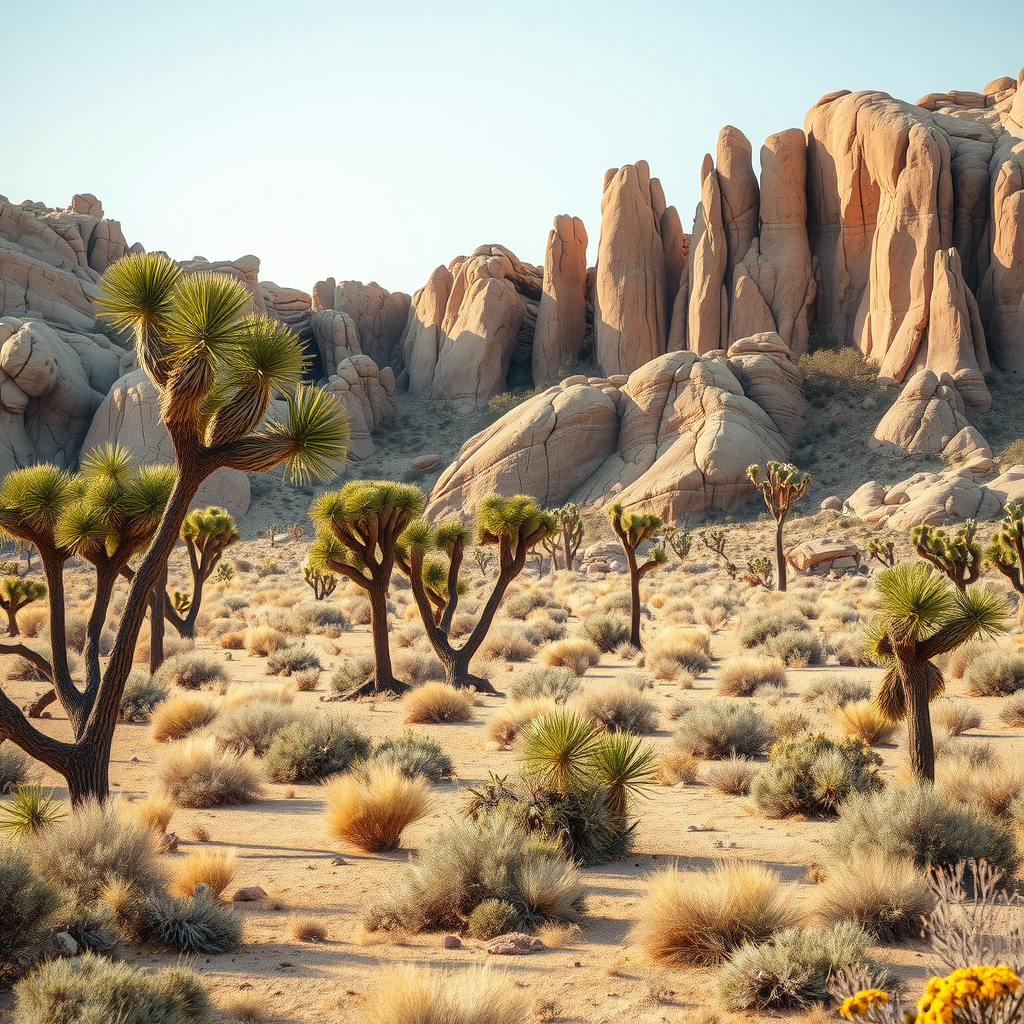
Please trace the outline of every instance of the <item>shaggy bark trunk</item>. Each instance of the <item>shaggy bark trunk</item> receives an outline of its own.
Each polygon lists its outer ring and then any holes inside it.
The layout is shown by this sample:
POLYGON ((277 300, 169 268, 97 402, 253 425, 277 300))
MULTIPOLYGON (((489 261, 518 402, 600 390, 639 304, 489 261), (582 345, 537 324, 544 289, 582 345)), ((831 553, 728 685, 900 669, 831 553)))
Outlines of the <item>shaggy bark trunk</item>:
POLYGON ((159 578, 150 595, 150 646, 149 669, 151 675, 157 671, 164 661, 164 645, 165 623, 164 609, 166 600, 166 591, 168 576, 168 570, 165 562, 159 578))
POLYGON ((12 608, 6 611, 8 622, 8 635, 12 637, 20 636, 20 633, 17 621, 17 613, 18 609, 12 608))
POLYGON ((630 579, 631 609, 630 642, 637 650, 642 650, 640 631, 641 608, 640 601, 640 575, 634 550, 625 547, 630 579))
POLYGON ((934 783, 934 746, 930 718, 927 682, 923 667, 907 664, 905 668, 909 758, 912 771, 917 778, 934 783))
POLYGON ((786 592, 787 588, 787 566, 783 549, 783 528, 785 515, 777 521, 776 538, 777 588, 779 592, 786 592))

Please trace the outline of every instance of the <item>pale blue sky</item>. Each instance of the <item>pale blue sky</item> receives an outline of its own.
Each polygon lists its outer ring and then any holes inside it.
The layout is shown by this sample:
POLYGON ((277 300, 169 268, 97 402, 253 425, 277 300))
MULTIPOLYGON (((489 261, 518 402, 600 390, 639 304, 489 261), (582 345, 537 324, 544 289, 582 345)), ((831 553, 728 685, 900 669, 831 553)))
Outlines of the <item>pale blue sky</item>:
POLYGON ((0 72, 0 192, 16 202, 28 198, 63 207, 75 192, 95 192, 129 238, 179 257, 233 258, 252 251, 263 260, 262 277, 307 290, 321 277, 373 279, 393 290, 419 288, 434 267, 483 243, 501 242, 526 260, 540 263, 553 215, 564 212, 583 217, 595 255, 604 169, 646 158, 689 231, 699 192, 699 165, 725 123, 735 124, 758 146, 773 131, 803 125, 804 113, 826 91, 874 87, 911 101, 930 91, 976 90, 1000 75, 1016 75, 1024 61, 1024 0, 804 2, 567 2, 348 2, 236 0, 91 0, 0 0, 4 58, 0 72))

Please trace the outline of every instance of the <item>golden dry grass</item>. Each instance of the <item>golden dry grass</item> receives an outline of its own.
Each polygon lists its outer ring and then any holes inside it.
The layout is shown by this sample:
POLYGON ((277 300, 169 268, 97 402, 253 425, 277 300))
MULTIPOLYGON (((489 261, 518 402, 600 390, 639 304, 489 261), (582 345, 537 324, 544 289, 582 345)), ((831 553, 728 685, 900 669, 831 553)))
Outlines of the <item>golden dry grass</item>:
POLYGON ((227 710, 243 704, 255 702, 289 705, 293 703, 297 688, 294 682, 282 682, 252 683, 244 682, 234 683, 227 687, 221 705, 222 709, 227 710))
POLYGON ((167 752, 159 769, 159 777, 165 789, 181 807, 201 808, 252 802, 260 797, 263 778, 262 763, 253 755, 248 753, 239 755, 222 750, 213 736, 189 738, 172 745, 167 752))
POLYGON ((234 997, 226 1002, 223 1008, 234 1024, 268 1024, 272 1019, 268 1014, 261 999, 253 996, 244 995, 234 997))
POLYGON ((831 718, 835 725, 847 736, 860 738, 870 745, 884 744, 890 741, 898 729, 898 725, 888 722, 883 718, 874 702, 870 700, 863 700, 849 703, 832 711, 831 718))
POLYGON ((473 700, 469 691, 443 682, 427 682, 409 692, 403 697, 402 704, 405 714, 405 723, 417 724, 470 721, 473 713, 473 700))
POLYGON ((992 758, 983 764, 978 764, 973 758, 972 751, 954 751, 940 759, 936 765, 936 786, 949 798, 972 807, 979 807, 998 816, 1006 816, 1012 802, 1024 789, 1024 767, 1016 764, 1010 765, 998 758, 992 758))
POLYGON ((172 797, 165 792, 157 790, 148 794, 144 800, 132 802, 128 808, 145 824, 152 828, 160 835, 167 833, 172 816, 177 806, 172 797))
POLYGON ((380 852, 398 848, 403 829, 429 813, 432 803, 429 785, 421 775, 409 780, 394 767, 387 765, 372 765, 361 775, 339 775, 324 783, 325 822, 328 833, 358 849, 368 852, 380 852))
POLYGON ((248 653, 255 656, 265 657, 290 644, 286 635, 269 625, 258 625, 249 628, 246 633, 245 642, 245 647, 248 653))
POLYGON ((308 942, 324 942, 327 938, 328 932, 326 926, 321 919, 310 915, 293 918, 289 923, 288 928, 290 936, 297 941, 308 942))
POLYGON ((194 730, 209 724, 215 718, 218 711, 218 703, 211 694, 200 692, 177 691, 172 693, 169 697, 154 708, 151 719, 151 735, 154 741, 159 743, 182 738, 194 730))
POLYGON ((219 645, 222 649, 233 650, 241 650, 245 648, 246 644, 246 630, 236 630, 221 634, 218 641, 219 645))
POLYGON ((508 703, 499 708, 487 723, 485 731, 488 739, 506 746, 514 742, 518 735, 531 724, 533 720, 541 715, 556 709, 558 705, 551 697, 536 697, 508 703))
POLYGON ((720 670, 716 685, 718 695, 734 697, 752 696, 760 687, 765 686, 784 690, 788 681, 784 663, 776 658, 755 655, 731 660, 725 663, 720 670))
POLYGON ((601 653, 597 646, 589 641, 578 637, 551 642, 539 650, 539 660, 546 665, 567 668, 578 676, 584 675, 587 670, 600 662, 601 653))
POLYGON ((204 849, 192 852, 176 863, 169 889, 176 896, 191 896, 197 884, 204 883, 209 886, 214 896, 220 897, 232 880, 237 867, 237 853, 233 850, 204 849))
POLYGON ((699 767, 701 763, 699 758, 687 752, 663 753, 658 760, 657 769, 659 782, 663 785, 669 786, 692 783, 697 777, 699 767))

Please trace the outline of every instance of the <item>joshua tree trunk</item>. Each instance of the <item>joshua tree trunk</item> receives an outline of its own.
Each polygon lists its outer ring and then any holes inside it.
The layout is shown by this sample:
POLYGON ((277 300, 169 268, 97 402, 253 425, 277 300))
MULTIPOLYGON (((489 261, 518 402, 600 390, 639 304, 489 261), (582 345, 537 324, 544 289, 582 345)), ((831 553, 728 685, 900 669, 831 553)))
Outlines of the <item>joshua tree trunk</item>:
POLYGON ((786 592, 787 588, 787 565, 783 548, 783 529, 785 518, 785 514, 777 521, 776 536, 777 588, 779 592, 786 592))
POLYGON ((911 769, 916 777, 927 782, 934 782, 934 748, 930 717, 927 683, 922 667, 904 663, 908 729, 908 746, 911 769))
POLYGON ((630 624, 630 644, 638 650, 642 649, 640 630, 641 615, 640 592, 640 574, 634 550, 625 548, 630 579, 631 609, 630 624))
POLYGON ((6 610, 6 616, 8 620, 8 635, 12 637, 20 636, 20 632, 17 621, 17 613, 19 609, 13 605, 6 610))

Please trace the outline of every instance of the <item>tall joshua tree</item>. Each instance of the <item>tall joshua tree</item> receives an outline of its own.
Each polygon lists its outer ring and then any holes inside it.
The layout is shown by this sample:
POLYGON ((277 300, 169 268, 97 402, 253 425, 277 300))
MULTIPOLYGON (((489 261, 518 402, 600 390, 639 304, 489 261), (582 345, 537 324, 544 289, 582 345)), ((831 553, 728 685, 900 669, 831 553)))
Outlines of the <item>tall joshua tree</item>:
POLYGON ((565 569, 571 570, 575 556, 578 551, 584 535, 584 526, 580 507, 574 503, 568 503, 562 507, 551 510, 551 514, 557 519, 558 533, 543 542, 543 546, 551 557, 553 570, 558 568, 559 555, 561 555, 565 569))
POLYGON ((945 530, 924 524, 916 526, 911 530, 910 541, 917 554, 952 581, 957 590, 963 592, 967 586, 977 580, 982 566, 982 547, 975 539, 977 525, 974 520, 969 520, 952 536, 947 535, 945 530))
POLYGON ((284 463, 292 479, 331 478, 347 451, 348 423, 332 395, 300 384, 306 359, 298 339, 277 321, 247 314, 250 296, 239 282, 219 274, 184 275, 172 260, 153 254, 129 255, 111 266, 101 282, 98 310, 113 326, 132 332, 137 360, 159 391, 160 415, 175 451, 169 491, 156 529, 131 580, 109 661, 100 675, 87 660, 84 688, 71 679, 66 657, 63 570, 75 546, 82 550, 107 529, 100 516, 94 532, 85 522, 64 534, 86 482, 48 465, 12 472, 0 487, 0 529, 39 548, 50 594, 52 664, 33 651, 30 661, 51 670, 57 696, 71 723, 73 739, 60 741, 35 728, 5 693, 0 692, 0 738, 9 740, 65 777, 72 801, 107 797, 110 750, 120 702, 150 595, 161 575, 199 485, 219 467, 262 473, 284 463), (288 417, 261 425, 276 392, 287 395, 288 417))
POLYGON ((620 502, 609 506, 609 516, 613 529, 625 552, 630 577, 631 597, 631 611, 630 644, 641 650, 640 621, 641 610, 640 601, 640 580, 659 566, 666 563, 667 555, 663 545, 658 545, 650 552, 650 556, 642 565, 638 563, 637 550, 644 543, 652 538, 662 527, 662 521, 657 515, 626 512, 620 502))
POLYGON ((459 576, 469 532, 462 524, 450 520, 433 527, 421 521, 413 522, 406 531, 399 549, 399 566, 408 577, 427 638, 445 669, 446 681, 458 687, 473 686, 481 692, 497 692, 488 681, 469 672, 470 663, 485 638, 510 583, 522 572, 529 554, 537 545, 558 535, 559 525, 555 514, 542 509, 533 498, 522 495, 506 498, 490 494, 478 506, 476 530, 478 543, 495 547, 497 551, 498 573, 491 592, 470 635, 459 649, 453 646, 450 637, 451 624, 463 589, 459 576), (447 563, 427 557, 430 551, 440 552, 447 563))
POLYGON ((424 495, 418 488, 387 481, 351 481, 338 491, 323 494, 314 501, 310 509, 310 516, 317 530, 317 537, 309 551, 309 566, 312 571, 329 572, 349 579, 366 592, 369 602, 375 666, 373 678, 338 698, 350 699, 370 693, 402 693, 410 687, 393 676, 388 635, 387 595, 395 565, 396 545, 409 524, 422 513, 425 503, 424 495))
POLYGON ((44 583, 30 578, 8 577, 0 581, 0 607, 6 614, 8 621, 8 635, 14 637, 20 635, 17 617, 20 610, 29 604, 46 596, 47 590, 44 583))
POLYGON ((795 504, 803 497, 812 481, 811 474, 800 472, 794 464, 769 461, 766 465, 766 478, 759 482, 760 467, 755 464, 748 467, 747 473, 750 480, 761 493, 776 523, 776 548, 777 588, 781 593, 787 590, 787 568, 783 546, 783 528, 785 520, 795 504))
POLYGON ((979 634, 993 635, 1005 629, 1005 607, 1002 597, 989 589, 955 590, 944 577, 921 562, 899 564, 880 573, 876 582, 881 601, 877 617, 868 630, 868 648, 873 660, 887 667, 875 699, 881 714, 892 723, 907 719, 911 768, 918 778, 934 781, 934 751, 928 703, 942 693, 945 679, 931 659, 960 647, 979 634))
POLYGON ((1007 580, 1019 596, 1018 621, 1024 620, 1024 504, 1008 503, 1004 509, 1004 517, 999 527, 984 552, 984 559, 994 566, 1007 580))

